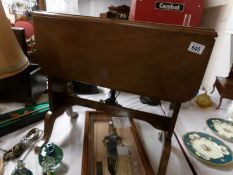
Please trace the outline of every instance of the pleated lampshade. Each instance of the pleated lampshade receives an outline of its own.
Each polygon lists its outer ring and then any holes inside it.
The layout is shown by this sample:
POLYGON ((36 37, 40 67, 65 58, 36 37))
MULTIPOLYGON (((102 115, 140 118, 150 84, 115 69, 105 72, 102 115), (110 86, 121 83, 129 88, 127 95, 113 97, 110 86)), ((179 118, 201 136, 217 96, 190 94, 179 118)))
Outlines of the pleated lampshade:
POLYGON ((27 67, 29 63, 27 58, 24 54, 11 28, 10 22, 6 16, 2 5, 0 0, 0 79, 6 78, 14 75, 22 71, 27 67))

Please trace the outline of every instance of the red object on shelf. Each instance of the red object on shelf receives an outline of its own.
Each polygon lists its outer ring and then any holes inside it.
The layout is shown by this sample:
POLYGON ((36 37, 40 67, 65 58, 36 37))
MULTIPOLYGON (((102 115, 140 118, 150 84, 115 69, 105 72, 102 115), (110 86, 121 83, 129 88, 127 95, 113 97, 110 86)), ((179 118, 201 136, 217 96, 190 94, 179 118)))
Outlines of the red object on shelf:
POLYGON ((199 26, 200 24, 201 18, 204 8, 205 1, 203 0, 131 0, 130 20, 143 21, 148 21, 152 22, 170 24, 179 25, 183 25, 184 21, 185 15, 190 17, 191 17, 189 25, 192 26, 199 26))
POLYGON ((27 39, 31 37, 34 33, 34 28, 32 22, 31 22, 28 20, 22 19, 18 19, 20 20, 16 20, 15 23, 15 27, 20 27, 25 29, 25 34, 27 39))

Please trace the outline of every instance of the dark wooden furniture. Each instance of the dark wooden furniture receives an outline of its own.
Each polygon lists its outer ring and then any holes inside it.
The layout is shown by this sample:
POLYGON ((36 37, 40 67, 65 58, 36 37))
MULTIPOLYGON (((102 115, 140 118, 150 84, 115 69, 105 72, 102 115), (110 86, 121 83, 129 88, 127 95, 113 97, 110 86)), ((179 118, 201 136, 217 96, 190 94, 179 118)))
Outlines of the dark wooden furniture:
POLYGON ((219 77, 217 76, 214 84, 213 85, 213 91, 210 93, 213 93, 215 89, 215 87, 216 87, 219 93, 220 97, 219 101, 219 105, 215 108, 218 109, 219 109, 221 105, 223 98, 225 98, 233 100, 233 64, 229 73, 228 77, 224 78, 225 77, 219 77))
MULTIPOLYGON (((26 106, 28 106, 36 103, 36 100, 40 97, 42 93, 46 91, 47 87, 47 78, 44 73, 41 69, 38 64, 30 63, 28 67, 26 69, 19 73, 11 77, 5 78, 0 80, 0 95, 1 93, 0 100, 2 102, 18 102, 25 103, 26 106)), ((23 28, 13 27, 12 28, 12 29, 25 55, 27 55, 27 50, 25 33, 23 28)))
POLYGON ((28 67, 24 70, 16 75, 0 80, 0 95, 1 93, 0 100, 2 102, 16 102, 25 103, 26 106, 29 106, 36 103, 36 102, 43 92, 45 92, 47 88, 47 84, 46 83, 47 79, 44 73, 41 69, 38 64, 34 64, 30 63, 28 67))
POLYGON ((17 40, 19 43, 25 55, 27 56, 27 46, 25 33, 25 29, 20 27, 11 27, 17 39, 17 40))
POLYGON ((39 63, 49 76, 49 95, 51 111, 47 115, 45 121, 45 131, 42 144, 49 141, 55 119, 66 110, 65 108, 75 105, 81 105, 121 116, 127 116, 149 122, 154 127, 163 131, 163 149, 157 174, 161 175, 165 175, 171 149, 171 139, 176 121, 178 116, 181 103, 189 100, 195 96, 199 89, 215 40, 216 34, 213 30, 209 30, 197 28, 188 28, 169 25, 157 25, 152 23, 134 22, 87 17, 66 15, 38 12, 33 14, 33 21, 35 29, 36 44, 37 50, 35 61, 39 63), (153 114, 85 99, 78 97, 67 92, 67 80, 73 80, 88 83, 158 99, 169 101, 173 104, 173 108, 168 112, 168 116, 153 114), (191 41, 204 45, 205 48, 202 54, 198 54, 188 51, 191 41))
POLYGON ((38 6, 40 11, 41 10, 46 10, 46 1, 44 0, 37 0, 38 6))

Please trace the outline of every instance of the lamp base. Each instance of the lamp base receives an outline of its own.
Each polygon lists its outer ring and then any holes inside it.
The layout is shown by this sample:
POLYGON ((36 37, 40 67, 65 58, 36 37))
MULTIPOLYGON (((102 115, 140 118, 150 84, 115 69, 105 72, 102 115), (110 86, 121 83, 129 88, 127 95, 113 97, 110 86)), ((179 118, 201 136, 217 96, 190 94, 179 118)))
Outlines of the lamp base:
POLYGON ((116 99, 117 98, 116 94, 116 90, 110 90, 110 97, 105 100, 104 99, 104 103, 109 104, 115 106, 121 106, 120 103, 119 105, 116 99))

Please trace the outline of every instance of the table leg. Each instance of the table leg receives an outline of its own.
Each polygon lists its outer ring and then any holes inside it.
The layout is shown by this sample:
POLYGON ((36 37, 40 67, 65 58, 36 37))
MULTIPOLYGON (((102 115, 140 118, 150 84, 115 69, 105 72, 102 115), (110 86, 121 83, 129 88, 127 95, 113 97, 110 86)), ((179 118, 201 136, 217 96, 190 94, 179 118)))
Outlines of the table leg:
POLYGON ((166 175, 166 172, 167 168, 170 155, 171 151, 171 138, 166 136, 166 132, 162 131, 162 138, 163 144, 163 148, 159 166, 158 173, 156 174, 161 175, 166 175))
POLYGON ((217 109, 219 109, 221 105, 223 98, 224 97, 220 97, 219 104, 216 108, 217 109))
POLYGON ((216 85, 215 87, 215 82, 213 85, 213 89, 210 93, 212 94, 214 92, 216 85))
POLYGON ((48 111, 45 117, 44 124, 44 134, 41 140, 35 147, 35 153, 39 153, 40 149, 40 147, 47 143, 48 143, 52 133, 53 128, 56 118, 60 116, 64 111, 64 109, 59 109, 55 111, 54 112, 48 111))

